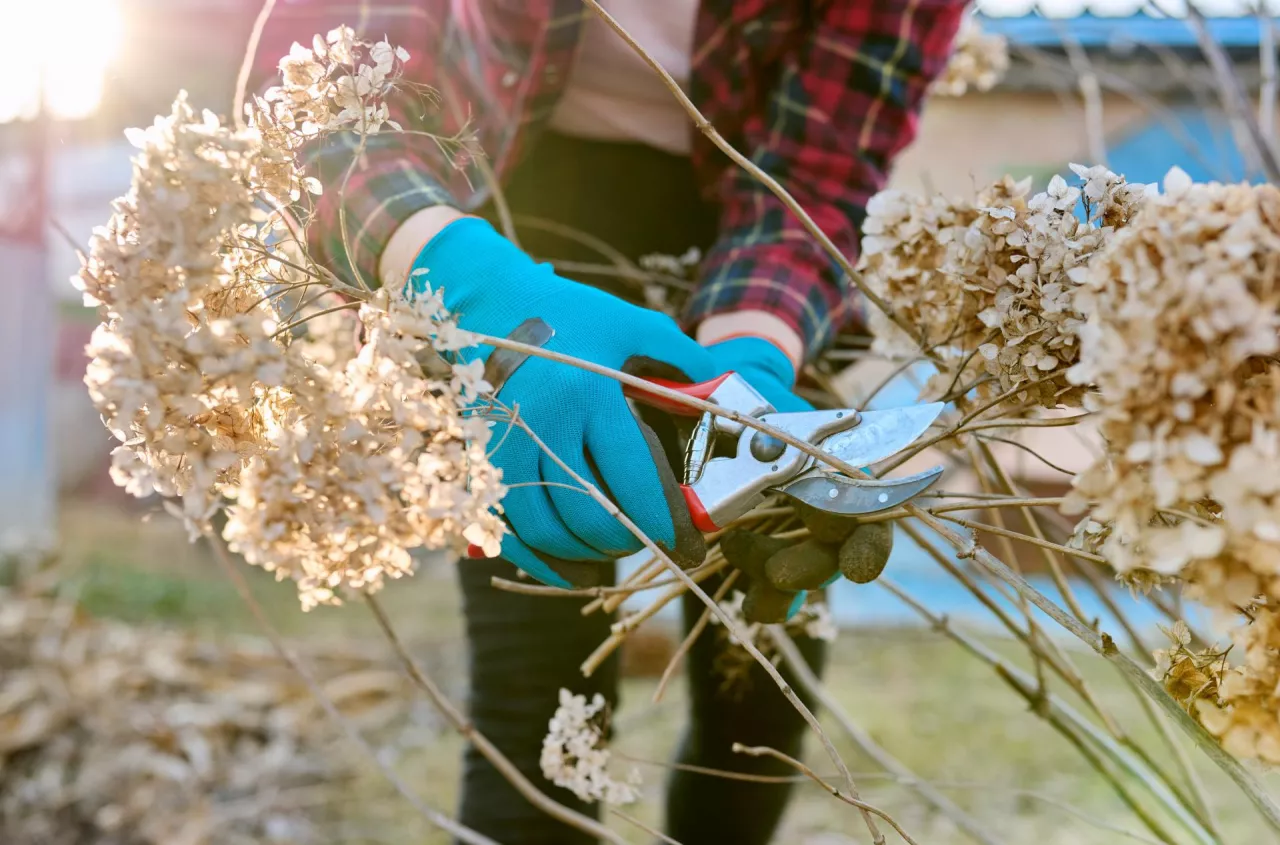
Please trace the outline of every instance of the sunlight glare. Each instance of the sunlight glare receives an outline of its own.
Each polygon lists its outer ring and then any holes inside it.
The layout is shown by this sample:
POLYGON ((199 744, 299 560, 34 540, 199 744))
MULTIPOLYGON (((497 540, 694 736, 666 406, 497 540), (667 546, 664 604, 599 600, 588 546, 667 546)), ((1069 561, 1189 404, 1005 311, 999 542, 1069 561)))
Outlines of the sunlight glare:
POLYGON ((0 123, 35 115, 42 78, 47 107, 54 118, 74 119, 88 116, 96 109, 102 98, 107 70, 116 57, 123 38, 123 23, 119 0, 0 0, 0 30, 10 35, 11 67, 17 70, 9 85, 0 86, 0 123))

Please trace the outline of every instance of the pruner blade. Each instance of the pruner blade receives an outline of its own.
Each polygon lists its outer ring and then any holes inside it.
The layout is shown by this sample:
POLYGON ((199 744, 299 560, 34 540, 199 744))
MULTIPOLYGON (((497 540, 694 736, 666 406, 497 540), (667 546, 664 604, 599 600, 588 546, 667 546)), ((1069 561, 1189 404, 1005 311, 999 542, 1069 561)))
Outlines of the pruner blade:
POLYGON ((938 466, 917 474, 901 478, 883 479, 853 479, 826 473, 809 473, 775 489, 779 493, 823 511, 843 515, 863 515, 891 509, 913 498, 931 486, 943 473, 944 467, 938 466))
MULTIPOLYGON (((911 499, 931 486, 942 475, 943 467, 937 467, 908 477, 888 479, 850 478, 833 473, 816 461, 811 461, 805 469, 790 481, 772 488, 777 492, 827 512, 845 515, 862 515, 891 509, 911 499)), ((858 467, 865 467, 894 455, 914 442, 927 430, 944 408, 944 403, 934 402, 902 408, 862 412, 860 425, 827 437, 819 444, 822 450, 858 467)))
MULTIPOLYGON (((933 402, 899 408, 860 412, 860 422, 856 426, 831 435, 817 444, 821 450, 847 463, 860 468, 870 466, 899 452, 917 440, 937 418, 945 407, 944 403, 933 402)), ((812 459, 797 478, 813 471, 817 464, 812 459)))

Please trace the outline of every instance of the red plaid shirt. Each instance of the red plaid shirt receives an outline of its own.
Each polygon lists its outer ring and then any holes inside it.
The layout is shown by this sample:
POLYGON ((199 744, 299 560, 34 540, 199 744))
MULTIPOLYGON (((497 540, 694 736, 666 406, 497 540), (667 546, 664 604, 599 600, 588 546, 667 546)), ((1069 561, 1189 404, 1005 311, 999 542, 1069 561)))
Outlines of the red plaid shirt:
MULTIPOLYGON (((918 114, 929 83, 944 67, 965 6, 964 0, 700 0, 688 94, 726 139, 784 185, 846 256, 855 256, 866 203, 884 185, 892 159, 915 137, 918 114)), ((257 81, 267 83, 294 40, 309 45, 311 36, 345 23, 366 39, 386 38, 411 52, 405 79, 439 90, 442 104, 425 109, 420 99, 393 105, 393 116, 407 128, 449 135, 468 125, 501 182, 544 127, 565 85, 587 8, 578 0, 279 0, 259 47, 257 81)), ((849 281, 770 191, 726 159, 692 127, 694 164, 704 194, 721 208, 719 235, 700 267, 700 283, 686 310, 688 325, 716 313, 758 308, 776 314, 802 334, 810 354, 819 350, 860 311, 849 281)), ((486 177, 473 163, 449 161, 436 143, 426 137, 391 134, 374 138, 343 192, 328 189, 320 199, 311 226, 312 250, 330 268, 356 268, 365 279, 376 279, 380 254, 399 223, 423 207, 442 203, 472 210, 489 196, 486 177), (351 251, 343 250, 338 203, 344 204, 351 251)), ((353 142, 348 132, 328 140, 309 162, 327 186, 339 181, 352 157, 353 142)))

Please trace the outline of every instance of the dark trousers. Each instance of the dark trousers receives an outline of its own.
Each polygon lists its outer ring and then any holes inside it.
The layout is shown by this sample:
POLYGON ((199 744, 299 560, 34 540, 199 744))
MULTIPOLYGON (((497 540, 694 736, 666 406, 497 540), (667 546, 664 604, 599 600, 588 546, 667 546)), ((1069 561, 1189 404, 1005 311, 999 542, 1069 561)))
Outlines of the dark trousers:
MULTIPOLYGON (((462 560, 459 569, 470 649, 470 707, 472 722, 534 782, 558 800, 586 814, 598 816, 598 808, 584 805, 543 778, 539 766, 541 745, 561 687, 589 697, 598 693, 617 706, 619 669, 616 653, 587 679, 578 666, 608 636, 615 617, 600 613, 581 616, 582 599, 533 597, 497 591, 490 584, 491 576, 514 577, 515 569, 507 562, 462 560)), ((581 141, 548 134, 512 178, 505 195, 515 215, 558 224, 554 227, 517 225, 521 244, 534 258, 606 264, 597 251, 554 229, 569 226, 608 244, 634 261, 652 252, 679 256, 692 246, 706 249, 715 233, 715 210, 698 197, 689 160, 640 145, 581 141)), ((699 767, 778 776, 794 773, 773 758, 751 758, 731 752, 733 742, 768 746, 798 757, 806 725, 760 666, 739 660, 731 682, 726 684, 725 659, 728 645, 718 626, 708 626, 685 659, 691 713, 679 747, 678 762, 699 767)), ((675 769, 667 779, 666 832, 684 845, 762 845, 770 840, 791 793, 791 784, 759 784, 675 769)), ((471 747, 464 760, 460 821, 505 845, 584 845, 594 840, 542 814, 523 798, 471 747)), ((639 292, 613 277, 565 273, 633 300, 639 292)), ((801 637, 796 640, 809 665, 820 671, 825 643, 801 637)), ((686 633, 701 615, 703 604, 688 594, 682 608, 686 633)))

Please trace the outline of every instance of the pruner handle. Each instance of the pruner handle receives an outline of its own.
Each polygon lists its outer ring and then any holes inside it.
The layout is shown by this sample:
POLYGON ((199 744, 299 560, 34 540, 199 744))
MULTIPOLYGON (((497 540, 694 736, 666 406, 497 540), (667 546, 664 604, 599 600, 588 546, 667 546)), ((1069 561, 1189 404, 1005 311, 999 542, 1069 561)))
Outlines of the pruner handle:
POLYGON ((713 403, 727 411, 735 412, 736 419, 703 411, 680 402, 671 397, 647 391, 640 387, 624 385, 624 394, 636 401, 676 416, 700 418, 687 444, 681 490, 694 525, 703 532, 711 532, 720 529, 715 520, 722 517, 722 501, 704 501, 698 485, 713 451, 713 442, 717 434, 741 439, 746 427, 739 420, 743 417, 759 417, 775 412, 774 407, 738 373, 731 371, 710 380, 692 384, 679 383, 661 379, 647 379, 648 383, 675 391, 683 395, 713 403))
MULTIPOLYGON (((657 393, 647 391, 640 387, 627 384, 623 386, 624 395, 644 404, 677 416, 696 417, 701 415, 704 411, 657 393)), ((672 390, 686 396, 705 401, 712 401, 712 397, 725 381, 734 376, 734 372, 727 372, 715 378, 701 383, 684 383, 658 378, 646 378, 645 381, 658 387, 672 390)))

